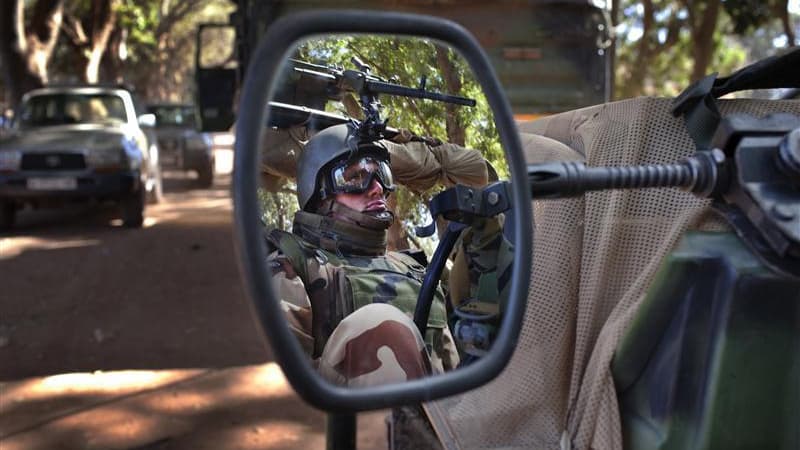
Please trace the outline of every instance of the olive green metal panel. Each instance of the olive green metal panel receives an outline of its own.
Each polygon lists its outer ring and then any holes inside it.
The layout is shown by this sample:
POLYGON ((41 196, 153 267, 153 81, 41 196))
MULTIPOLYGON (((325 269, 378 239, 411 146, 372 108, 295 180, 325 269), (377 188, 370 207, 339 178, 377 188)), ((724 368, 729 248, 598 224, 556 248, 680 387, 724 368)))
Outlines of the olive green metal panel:
POLYGON ((626 449, 800 449, 800 281, 776 274, 761 264, 735 235, 727 233, 697 233, 688 234, 674 252, 667 257, 636 318, 618 348, 612 367, 619 398, 625 445, 626 449))
POLYGON ((323 0, 240 0, 237 21, 246 38, 240 42, 239 54, 245 66, 249 55, 271 22, 282 15, 312 8, 344 8, 393 10, 441 16, 458 22, 473 34, 487 53, 507 94, 515 114, 545 114, 569 110, 609 101, 611 65, 609 59, 606 14, 588 0, 562 1, 507 0, 503 1, 466 0, 345 0, 334 2, 323 0))

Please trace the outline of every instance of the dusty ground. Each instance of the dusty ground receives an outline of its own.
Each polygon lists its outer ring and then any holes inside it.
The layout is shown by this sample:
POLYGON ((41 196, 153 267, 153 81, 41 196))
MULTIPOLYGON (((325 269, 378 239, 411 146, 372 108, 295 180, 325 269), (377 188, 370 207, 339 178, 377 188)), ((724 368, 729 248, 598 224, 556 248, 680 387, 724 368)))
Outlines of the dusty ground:
MULTIPOLYGON (((113 218, 113 209, 77 207, 54 211, 22 211, 15 230, 0 238, 0 446, 3 450, 44 448, 161 449, 235 448, 324 449, 324 414, 307 406, 290 390, 252 320, 235 265, 232 241, 229 176, 220 175, 212 189, 198 190, 186 176, 171 174, 165 181, 165 202, 148 208, 144 229, 122 229, 113 218)), ((382 413, 372 413, 359 419, 359 448, 384 448, 382 413)))

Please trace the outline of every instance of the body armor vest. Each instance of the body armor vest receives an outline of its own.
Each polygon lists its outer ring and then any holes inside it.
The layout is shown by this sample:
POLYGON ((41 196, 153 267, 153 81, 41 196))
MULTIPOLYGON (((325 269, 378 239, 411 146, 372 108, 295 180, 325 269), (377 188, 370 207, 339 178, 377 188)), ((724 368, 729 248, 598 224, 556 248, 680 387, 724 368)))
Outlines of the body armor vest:
MULTIPOLYGON (((410 256, 397 252, 389 252, 384 255, 344 255, 335 253, 313 245, 293 234, 277 229, 270 233, 268 241, 287 256, 305 285, 312 307, 312 330, 314 338, 314 357, 318 357, 332 332, 343 318, 359 308, 372 303, 389 303, 412 317, 425 273, 425 268, 410 256)), ((434 335, 446 327, 446 315, 443 292, 437 288, 431 309, 425 341, 431 350, 434 335)))

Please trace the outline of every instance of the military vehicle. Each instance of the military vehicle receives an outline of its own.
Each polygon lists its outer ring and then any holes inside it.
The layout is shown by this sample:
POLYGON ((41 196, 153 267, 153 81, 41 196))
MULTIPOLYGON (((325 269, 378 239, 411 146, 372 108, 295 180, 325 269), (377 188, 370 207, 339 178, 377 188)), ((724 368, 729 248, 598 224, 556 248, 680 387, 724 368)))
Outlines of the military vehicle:
POLYGON ((243 78, 258 42, 274 21, 287 14, 320 8, 386 10, 413 12, 448 18, 466 27, 478 40, 493 64, 516 117, 522 120, 608 101, 611 97, 613 63, 608 12, 590 0, 548 1, 517 1, 487 2, 478 0, 446 1, 395 0, 351 0, 333 3, 319 0, 236 0, 237 7, 228 24, 212 23, 200 25, 197 36, 196 63, 196 103, 200 109, 202 131, 228 131, 235 121, 235 106, 243 78))
POLYGON ((157 103, 147 105, 148 112, 154 114, 156 118, 156 123, 153 130, 157 138, 160 150, 160 158, 159 162, 163 170, 194 171, 197 175, 197 183, 204 188, 212 187, 215 164, 212 137, 205 133, 198 132, 196 124, 196 113, 194 105, 177 103, 157 103))
POLYGON ((292 386, 307 402, 330 412, 328 448, 355 448, 355 412, 422 403, 438 447, 449 448, 624 448, 629 449, 798 448, 797 418, 800 407, 800 101, 794 100, 717 99, 728 93, 746 89, 800 87, 800 51, 796 50, 759 62, 723 79, 713 74, 687 88, 677 99, 641 98, 577 109, 516 125, 509 102, 487 56, 467 31, 453 22, 427 16, 360 11, 293 14, 277 22, 264 37, 250 60, 237 123, 234 201, 240 261, 256 318, 292 386), (325 381, 315 373, 288 329, 267 275, 257 194, 261 139, 274 114, 266 105, 286 64, 281 58, 298 40, 311 36, 365 33, 422 36, 451 45, 465 57, 484 90, 507 158, 511 180, 502 191, 457 185, 440 193, 430 211, 453 222, 467 221, 477 214, 514 213, 505 225, 513 229, 514 265, 500 330, 487 355, 474 363, 440 375, 362 389, 346 389, 325 381))

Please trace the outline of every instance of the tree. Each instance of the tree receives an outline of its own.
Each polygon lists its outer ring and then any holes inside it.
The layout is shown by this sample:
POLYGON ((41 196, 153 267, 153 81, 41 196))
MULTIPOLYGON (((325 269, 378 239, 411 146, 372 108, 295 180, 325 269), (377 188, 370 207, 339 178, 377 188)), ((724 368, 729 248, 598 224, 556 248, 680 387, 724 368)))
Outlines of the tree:
POLYGON ((750 39, 753 34, 762 33, 759 38, 771 43, 775 34, 763 35, 763 30, 773 24, 779 23, 789 45, 794 45, 796 40, 787 0, 617 0, 614 6, 622 12, 616 49, 617 61, 616 91, 623 97, 642 95, 675 95, 691 82, 703 77, 711 70, 726 74, 744 64, 747 58, 747 51, 741 39, 750 39))
MULTIPOLYGON (((411 130, 414 134, 439 138, 444 141, 479 150, 504 178, 508 173, 503 152, 489 106, 467 63, 451 48, 422 39, 376 36, 361 36, 311 40, 300 47, 295 57, 316 64, 354 69, 353 56, 357 57, 370 67, 371 73, 401 85, 417 87, 424 76, 426 89, 476 99, 477 105, 471 108, 433 101, 386 95, 379 97, 384 109, 381 117, 389 120, 389 126, 411 130)), ((407 249, 412 236, 407 230, 429 220, 425 206, 437 188, 429 192, 411 192, 401 186, 390 198, 390 207, 398 218, 388 231, 388 244, 391 249, 407 249)), ((286 202, 285 192, 269 194, 261 200, 265 221, 271 226, 286 227, 286 218, 290 220, 294 210, 287 210, 286 206, 296 208, 296 201, 286 202)), ((359 108, 350 96, 344 96, 342 103, 328 102, 328 111, 360 118, 359 108)), ((426 244, 415 242, 417 246, 426 244)))
POLYGON ((10 0, 7 4, 7 11, 0 15, 0 59, 2 59, 5 83, 8 93, 8 101, 12 107, 16 106, 25 92, 48 83, 48 63, 55 47, 62 21, 63 0, 39 0, 32 7, 32 16, 26 21, 25 4, 24 0, 10 0))
POLYGON ((134 87, 144 99, 155 101, 180 101, 190 97, 189 93, 192 88, 193 48, 196 26, 199 21, 222 21, 234 6, 224 0, 66 0, 63 7, 62 38, 54 49, 49 69, 50 79, 65 82, 105 82, 124 83, 134 87))
POLYGON ((75 2, 71 3, 65 14, 65 19, 63 25, 64 34, 83 68, 82 75, 82 81, 88 83, 97 83, 100 79, 100 69, 102 60, 115 27, 120 0, 91 0, 88 5, 83 2, 75 2))
POLYGON ((130 64, 138 68, 130 74, 130 82, 141 89, 144 97, 153 101, 179 101, 189 96, 192 78, 195 35, 198 23, 204 21, 219 21, 226 16, 232 6, 224 2, 211 0, 183 0, 179 1, 161 0, 157 2, 146 0, 128 0, 120 10, 120 20, 121 28, 127 31, 127 42, 130 64))
POLYGON ((776 22, 780 23, 780 29, 785 36, 788 47, 797 45, 797 39, 789 9, 789 0, 726 0, 723 4, 726 12, 731 17, 734 33, 741 35, 745 35, 776 22))

